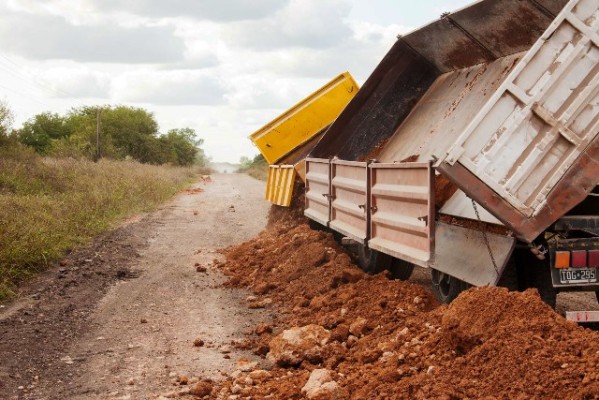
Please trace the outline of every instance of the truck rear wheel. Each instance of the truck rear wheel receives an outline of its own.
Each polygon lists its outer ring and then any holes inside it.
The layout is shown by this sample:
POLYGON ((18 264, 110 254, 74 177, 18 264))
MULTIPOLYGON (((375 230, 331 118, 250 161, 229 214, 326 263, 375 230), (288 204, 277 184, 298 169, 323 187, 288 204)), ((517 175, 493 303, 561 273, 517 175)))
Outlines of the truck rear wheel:
POLYGON ((414 264, 397 258, 392 258, 389 268, 388 268, 390 272, 393 279, 404 280, 408 280, 412 273, 414 268, 414 264))
POLYGON ((366 272, 370 274, 375 274, 389 268, 391 264, 393 258, 391 256, 369 248, 361 244, 358 249, 358 262, 361 269, 366 272))
POLYGON ((431 272, 432 282, 432 290, 438 300, 443 303, 448 304, 452 302, 461 292, 469 288, 469 285, 465 282, 450 275, 432 268, 431 272))

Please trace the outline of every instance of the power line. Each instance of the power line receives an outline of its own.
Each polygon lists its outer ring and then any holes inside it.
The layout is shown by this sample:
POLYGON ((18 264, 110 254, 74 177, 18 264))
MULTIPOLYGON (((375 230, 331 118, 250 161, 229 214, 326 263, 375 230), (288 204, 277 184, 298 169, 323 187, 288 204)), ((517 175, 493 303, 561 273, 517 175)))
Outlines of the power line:
POLYGON ((40 105, 44 106, 47 104, 42 103, 42 102, 35 99, 30 95, 16 90, 12 88, 0 84, 0 87, 7 90, 12 92, 17 95, 22 96, 22 97, 35 102, 39 104, 40 105))
POLYGON ((28 89, 26 88, 33 90, 38 91, 39 87, 35 85, 34 85, 28 80, 23 79, 22 77, 16 74, 13 70, 9 68, 5 65, 1 63, 0 64, 0 69, 1 69, 8 73, 11 77, 12 78, 18 78, 20 83, 21 81, 24 85, 20 86, 25 89, 28 89))
POLYGON ((56 95, 60 95, 70 97, 78 97, 74 95, 58 88, 53 87, 40 80, 39 76, 27 71, 25 67, 19 64, 5 55, 0 53, 0 58, 5 60, 16 68, 16 70, 7 71, 15 76, 20 77, 24 81, 28 83, 33 82, 39 87, 52 92, 56 95))

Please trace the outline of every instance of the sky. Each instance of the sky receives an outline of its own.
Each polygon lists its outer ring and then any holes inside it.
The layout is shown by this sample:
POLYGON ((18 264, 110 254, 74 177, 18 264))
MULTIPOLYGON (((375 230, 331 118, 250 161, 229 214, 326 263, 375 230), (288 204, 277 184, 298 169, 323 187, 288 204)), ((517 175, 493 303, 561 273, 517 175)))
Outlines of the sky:
POLYGON ((144 108, 154 114, 162 132, 175 128, 191 127, 204 142, 203 148, 214 161, 238 162, 241 156, 252 157, 259 153, 247 137, 253 132, 342 72, 349 71, 361 85, 392 45, 396 37, 437 19, 443 12, 456 10, 472 2, 467 0, 168 0, 3 0, 0 4, 0 99, 13 111, 16 128, 36 114, 49 111, 63 114, 72 108, 87 105, 126 105, 144 108))

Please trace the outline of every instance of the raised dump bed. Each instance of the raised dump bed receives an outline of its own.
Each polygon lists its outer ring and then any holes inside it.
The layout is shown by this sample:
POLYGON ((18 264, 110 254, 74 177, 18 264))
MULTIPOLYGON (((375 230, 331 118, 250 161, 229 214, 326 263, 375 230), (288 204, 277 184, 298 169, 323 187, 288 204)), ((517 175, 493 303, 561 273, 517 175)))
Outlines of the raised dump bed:
MULTIPOLYGON (((598 0, 482 0, 400 38, 310 154, 306 168, 329 159, 329 192, 320 194, 330 208, 327 225, 371 249, 410 263, 433 268, 437 293, 444 286, 446 298, 456 294, 452 279, 479 285, 498 283, 517 243, 531 247, 537 259, 553 260, 556 247, 545 235, 573 235, 555 231, 555 223, 576 207, 584 206, 584 220, 594 227, 599 209, 594 196, 588 196, 599 183, 599 4, 598 0), (346 163, 360 163, 363 185, 354 181, 349 191, 335 191, 335 170, 346 163)), ((584 265, 589 272, 564 280, 553 272, 553 285, 598 288, 597 266, 584 265)), ((308 172, 306 214, 309 218, 318 205, 312 190, 322 191, 322 182, 312 182, 308 172)))
POLYGON ((296 173, 304 180, 304 159, 328 128, 358 91, 359 87, 351 75, 347 72, 339 75, 319 89, 249 136, 269 164, 266 195, 267 200, 279 205, 288 206, 291 200, 296 173))

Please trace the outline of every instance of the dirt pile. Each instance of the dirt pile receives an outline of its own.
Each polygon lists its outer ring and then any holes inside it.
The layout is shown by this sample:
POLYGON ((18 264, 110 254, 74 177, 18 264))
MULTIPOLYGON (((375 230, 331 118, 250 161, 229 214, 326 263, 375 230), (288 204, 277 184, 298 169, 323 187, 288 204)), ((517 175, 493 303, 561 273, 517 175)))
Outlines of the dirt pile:
POLYGON ((272 370, 257 379, 250 378, 250 373, 238 371, 216 391, 223 399, 230 395, 255 399, 301 399, 308 395, 304 388, 315 370, 326 370, 327 379, 312 379, 329 390, 311 391, 315 398, 384 399, 539 398, 599 398, 599 334, 586 330, 566 321, 542 303, 536 292, 512 293, 500 288, 471 289, 463 294, 450 306, 438 306, 427 288, 408 282, 390 280, 383 274, 369 276, 360 271, 329 233, 311 230, 299 217, 287 215, 274 222, 255 239, 225 251, 226 260, 219 266, 229 277, 228 285, 248 287, 255 295, 248 299, 248 304, 267 299, 267 307, 276 307, 280 315, 271 326, 256 326, 246 345, 262 356, 269 354, 274 362, 272 370), (302 345, 290 349, 285 340, 309 326, 322 332, 325 339, 302 354, 302 345), (278 363, 273 355, 282 349, 288 350, 286 362, 278 363))

